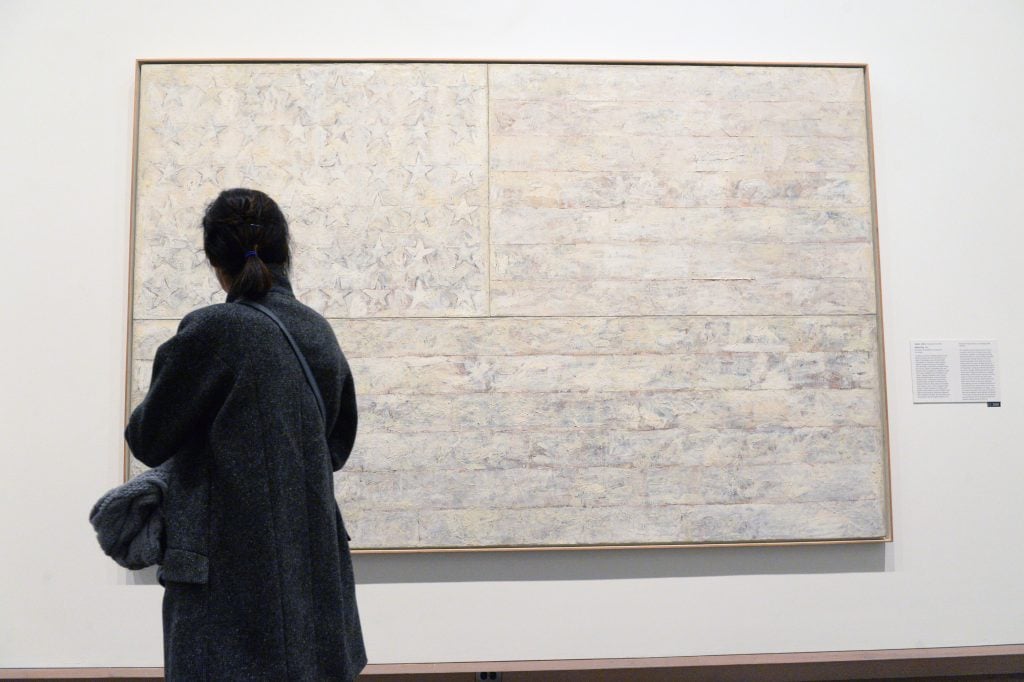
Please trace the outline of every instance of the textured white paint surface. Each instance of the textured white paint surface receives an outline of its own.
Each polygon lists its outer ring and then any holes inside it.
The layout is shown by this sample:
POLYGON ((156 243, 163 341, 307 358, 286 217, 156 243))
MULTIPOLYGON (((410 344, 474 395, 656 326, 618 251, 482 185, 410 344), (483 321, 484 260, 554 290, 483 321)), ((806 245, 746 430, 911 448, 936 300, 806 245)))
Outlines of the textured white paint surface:
POLYGON ((859 68, 665 65, 268 63, 144 65, 141 73, 132 401, 145 395, 153 351, 191 307, 224 299, 202 257, 198 215, 220 186, 254 185, 280 200, 295 236, 295 293, 331 319, 356 376, 361 418, 356 448, 335 486, 356 548, 600 545, 876 538, 886 534, 886 483, 864 80, 859 68))

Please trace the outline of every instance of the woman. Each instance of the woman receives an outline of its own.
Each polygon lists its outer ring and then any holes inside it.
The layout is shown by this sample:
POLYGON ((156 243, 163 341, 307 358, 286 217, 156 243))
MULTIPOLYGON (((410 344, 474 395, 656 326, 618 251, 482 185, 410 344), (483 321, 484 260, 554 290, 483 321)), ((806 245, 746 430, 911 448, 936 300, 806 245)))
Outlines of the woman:
POLYGON ((290 255, 288 225, 278 205, 266 194, 252 189, 232 189, 222 192, 204 211, 204 251, 227 295, 226 302, 200 307, 184 316, 174 336, 157 348, 149 392, 131 415, 124 434, 133 455, 152 468, 168 462, 172 472, 164 504, 166 534, 164 557, 158 575, 165 588, 163 608, 165 676, 169 680, 352 680, 366 664, 348 537, 334 494, 332 475, 343 467, 353 447, 358 421, 353 377, 328 321, 295 298, 289 281, 290 255), (277 315, 296 341, 311 368, 326 406, 326 424, 299 362, 281 329, 260 311, 237 303, 242 298, 257 301, 277 315))

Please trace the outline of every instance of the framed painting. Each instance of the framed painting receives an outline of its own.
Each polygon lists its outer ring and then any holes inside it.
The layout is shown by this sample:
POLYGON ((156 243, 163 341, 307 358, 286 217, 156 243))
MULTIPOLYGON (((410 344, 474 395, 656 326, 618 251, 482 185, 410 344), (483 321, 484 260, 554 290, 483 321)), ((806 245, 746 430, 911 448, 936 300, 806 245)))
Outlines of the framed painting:
MULTIPOLYGON (((330 320, 353 371, 361 420, 353 454, 334 482, 355 552, 381 552, 604 548, 888 541, 892 528, 882 319, 867 65, 860 64, 704 64, 652 62, 342 61, 139 61, 132 206, 127 413, 147 392, 155 350, 191 309, 225 300, 203 253, 199 217, 220 190, 238 185, 261 189, 278 201, 289 220, 293 242, 295 296, 330 320)), ((125 451, 126 478, 145 468, 125 451)))

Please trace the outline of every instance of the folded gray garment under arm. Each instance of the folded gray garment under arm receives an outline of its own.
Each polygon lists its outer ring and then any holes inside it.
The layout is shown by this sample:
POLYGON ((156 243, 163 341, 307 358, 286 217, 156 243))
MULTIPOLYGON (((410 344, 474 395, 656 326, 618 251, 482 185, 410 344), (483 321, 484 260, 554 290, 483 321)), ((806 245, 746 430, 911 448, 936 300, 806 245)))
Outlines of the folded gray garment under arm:
POLYGON ((110 490, 97 501, 90 512, 89 519, 96 532, 99 543, 104 552, 122 566, 134 570, 161 563, 163 550, 163 530, 164 521, 162 506, 167 487, 167 470, 161 466, 143 472, 127 482, 110 490))

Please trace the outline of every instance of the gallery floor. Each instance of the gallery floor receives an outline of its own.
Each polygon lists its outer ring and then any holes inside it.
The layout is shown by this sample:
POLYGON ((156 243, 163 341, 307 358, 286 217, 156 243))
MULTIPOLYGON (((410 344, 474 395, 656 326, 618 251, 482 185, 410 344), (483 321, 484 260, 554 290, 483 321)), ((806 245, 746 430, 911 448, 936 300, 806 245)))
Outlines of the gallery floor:
MULTIPOLYGON (((1024 645, 1009 645, 864 651, 791 653, 787 654, 687 657, 653 659, 583 659, 538 661, 466 662, 424 664, 369 664, 359 678, 376 682, 750 682, 804 682, 890 680, 913 682, 948 682, 952 680, 968 680, 972 682, 1024 681, 1024 645)), ((163 678, 162 668, 51 668, 15 669, 0 669, 0 679, 63 680, 150 680, 163 678)))

